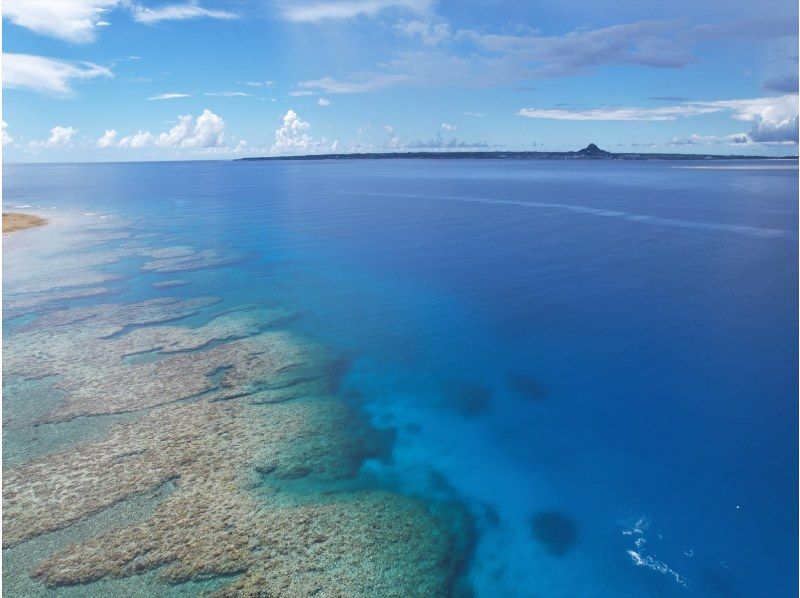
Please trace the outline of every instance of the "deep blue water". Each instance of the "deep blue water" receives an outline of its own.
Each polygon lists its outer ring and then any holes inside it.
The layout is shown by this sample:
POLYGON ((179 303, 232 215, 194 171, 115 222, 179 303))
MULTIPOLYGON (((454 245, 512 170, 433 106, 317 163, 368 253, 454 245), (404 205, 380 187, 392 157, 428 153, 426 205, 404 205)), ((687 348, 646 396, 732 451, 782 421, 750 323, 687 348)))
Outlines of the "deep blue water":
MULTIPOLYGON (((117 214, 131 219, 137 230, 157 233, 168 245, 184 244, 242 254, 242 263, 177 276, 193 282, 191 294, 216 294, 232 304, 269 299, 298 306, 305 316, 294 325, 353 357, 342 390, 359 393, 377 425, 397 428, 392 463, 367 463, 365 467, 408 493, 457 496, 474 512, 477 538, 469 576, 480 596, 792 596, 797 591, 797 329, 797 168, 793 162, 390 161, 225 163, 221 162, 5 166, 4 204, 117 214)), ((176 293, 182 289, 158 291, 143 283, 176 276, 140 274, 122 284, 122 301, 176 293)), ((134 264, 113 265, 124 274, 134 264)))

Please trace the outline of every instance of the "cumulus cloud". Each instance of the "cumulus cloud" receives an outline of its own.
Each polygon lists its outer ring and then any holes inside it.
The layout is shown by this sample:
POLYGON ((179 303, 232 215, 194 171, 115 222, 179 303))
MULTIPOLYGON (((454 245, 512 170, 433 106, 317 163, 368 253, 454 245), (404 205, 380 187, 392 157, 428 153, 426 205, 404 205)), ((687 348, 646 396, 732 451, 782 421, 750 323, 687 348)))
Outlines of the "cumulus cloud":
POLYGON ((102 20, 103 15, 118 5, 119 0, 3 0, 3 17, 14 24, 31 30, 39 34, 53 37, 75 43, 86 43, 95 40, 97 27, 108 26, 107 22, 102 20))
POLYGON ((460 140, 454 137, 446 138, 442 131, 438 131, 434 137, 427 139, 416 139, 408 140, 400 136, 395 128, 389 124, 379 126, 368 124, 358 129, 356 140, 348 146, 348 150, 356 152, 395 151, 401 152, 408 151, 464 150, 489 148, 491 146, 485 141, 470 141, 460 140))
POLYGON ((311 145, 312 139, 304 132, 310 128, 310 123, 301 119, 294 110, 289 109, 282 119, 282 125, 276 130, 275 135, 276 140, 274 146, 275 151, 296 150, 306 150, 311 145))
POLYGON ((317 105, 323 107, 329 106, 331 103, 328 99, 324 98, 319 98, 317 101, 317 105))
POLYGON ((77 133, 77 129, 70 127, 55 126, 50 131, 50 135, 46 143, 47 147, 55 148, 62 147, 66 147, 70 145, 73 136, 77 133))
POLYGON ((755 143, 746 132, 721 136, 693 134, 687 137, 675 137, 666 145, 679 146, 685 146, 698 145, 702 146, 726 144, 727 145, 749 145, 755 143))
POLYGON ((189 94, 181 93, 165 93, 145 98, 149 101, 153 101, 164 100, 185 98, 190 96, 189 94))
POLYGON ((159 148, 230 149, 225 140, 225 123, 223 119, 206 108, 196 119, 191 115, 183 115, 178 117, 178 123, 168 131, 157 134, 141 130, 134 134, 128 135, 116 141, 117 135, 116 130, 107 130, 101 138, 96 143, 97 147, 105 148, 116 147, 135 149, 149 147, 159 148))
POLYGON ((79 131, 71 126, 67 127, 57 125, 50 129, 50 134, 47 140, 43 141, 31 141, 29 144, 30 147, 36 149, 44 148, 53 149, 63 149, 71 146, 73 136, 79 131))
POLYGON ((153 9, 138 5, 132 5, 131 10, 134 20, 140 23, 151 25, 162 21, 175 20, 186 20, 204 18, 227 20, 235 19, 239 16, 228 11, 207 9, 200 6, 195 3, 180 4, 168 5, 153 9))
POLYGON ((427 140, 414 140, 402 145, 402 149, 411 150, 454 150, 481 149, 490 147, 486 141, 482 141, 470 142, 456 139, 455 137, 448 139, 444 138, 441 133, 437 133, 435 138, 427 140))
POLYGON ((271 148, 271 153, 282 154, 292 154, 315 153, 323 151, 336 151, 337 143, 329 144, 325 138, 316 140, 307 133, 311 127, 310 123, 301 119, 295 111, 290 108, 282 118, 281 125, 275 132, 275 142, 271 148))
POLYGON ((104 148, 113 147, 115 144, 115 139, 117 135, 116 130, 106 130, 103 135, 97 140, 96 145, 99 148, 104 148))
POLYGON ((22 88, 31 89, 41 93, 47 93, 64 96, 72 95, 73 91, 70 84, 74 81, 84 81, 101 77, 113 77, 109 69, 90 62, 74 62, 25 54, 3 53, 3 86, 11 89, 22 88))
POLYGON ((798 136, 798 95, 783 95, 785 96, 709 102, 703 104, 725 110, 730 110, 734 119, 746 122, 752 123, 751 129, 747 134, 750 140, 757 143, 774 143, 797 142, 798 136))
POLYGON ((8 126, 6 122, 2 120, 2 145, 5 146, 13 143, 13 139, 7 131, 8 126))
POLYGON ((178 124, 167 133, 163 133, 159 136, 157 144, 162 147, 217 147, 223 144, 224 138, 225 123, 219 116, 207 109, 195 120, 191 115, 180 116, 178 124))
POLYGON ((124 148, 136 148, 136 149, 155 145, 156 138, 148 131, 139 131, 135 134, 124 137, 118 142, 117 146, 124 148))
POLYGON ((373 17, 386 9, 397 9, 422 13, 427 12, 434 0, 291 0, 282 0, 275 3, 283 20, 298 23, 318 23, 324 21, 344 20, 360 17, 373 17))
POLYGON ((452 124, 444 123, 442 123, 441 128, 443 131, 447 132, 451 132, 457 130, 457 126, 452 124))

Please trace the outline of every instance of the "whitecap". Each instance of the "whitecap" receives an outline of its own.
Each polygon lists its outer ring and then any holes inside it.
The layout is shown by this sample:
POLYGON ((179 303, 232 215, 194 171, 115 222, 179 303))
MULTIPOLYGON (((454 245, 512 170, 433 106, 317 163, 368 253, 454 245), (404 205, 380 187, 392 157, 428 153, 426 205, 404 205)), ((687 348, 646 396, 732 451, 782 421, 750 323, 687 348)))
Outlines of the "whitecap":
POLYGON ((505 205, 532 208, 560 210, 594 216, 616 218, 634 222, 666 227, 696 229, 742 234, 760 238, 777 238, 796 239, 797 235, 792 231, 787 230, 762 228, 745 225, 740 225, 693 221, 647 215, 569 204, 484 198, 446 195, 438 196, 419 194, 401 194, 378 192, 354 191, 337 191, 338 194, 376 196, 400 198, 446 200, 493 205, 505 205))
POLYGON ((684 587, 688 587, 688 583, 686 579, 676 571, 663 562, 655 559, 652 557, 647 555, 643 555, 636 551, 632 550, 627 550, 628 554, 633 562, 637 566, 643 566, 649 568, 662 574, 670 574, 675 580, 675 581, 684 587))
MULTIPOLYGON (((623 535, 634 536, 638 536, 634 542, 634 549, 628 549, 627 553, 634 565, 648 568, 662 574, 669 575, 673 577, 675 581, 684 587, 688 587, 688 583, 685 577, 673 569, 666 563, 645 553, 646 550, 647 540, 644 536, 645 532, 650 526, 650 521, 646 516, 642 515, 635 522, 632 526, 622 531, 623 535)), ((687 556, 693 556, 693 549, 691 549, 691 554, 684 552, 687 556)), ((658 538, 662 538, 661 534, 657 534, 658 538)))

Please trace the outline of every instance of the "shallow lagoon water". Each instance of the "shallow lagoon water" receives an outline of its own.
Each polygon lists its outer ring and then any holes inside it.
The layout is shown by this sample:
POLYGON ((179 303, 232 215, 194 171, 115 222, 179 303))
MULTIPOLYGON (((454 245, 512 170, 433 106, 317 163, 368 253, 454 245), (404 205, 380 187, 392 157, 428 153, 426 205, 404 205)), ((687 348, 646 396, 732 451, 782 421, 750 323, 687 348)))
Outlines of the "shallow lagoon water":
MULTIPOLYGON (((158 297, 220 297, 215 313, 250 303, 289 307, 298 314, 283 326, 333 348, 341 357, 337 393, 353 399, 375 425, 395 435, 390 458, 370 458, 361 469, 375 484, 430 501, 457 500, 473 515, 474 548, 467 577, 480 596, 792 596, 796 579, 797 169, 792 162, 769 163, 785 168, 764 170, 759 162, 712 163, 713 170, 675 162, 397 161, 231 163, 225 162, 7 166, 4 206, 30 205, 34 211, 84 217, 89 224, 126 219, 126 231, 152 247, 187 247, 225 257, 213 266, 177 272, 141 271, 150 258, 133 256, 98 268, 120 278, 102 283, 113 295, 61 300, 46 309, 143 301, 158 297), (176 280, 181 287, 159 288, 161 282, 176 280)), ((201 312, 180 322, 198 327, 209 319, 201 312)), ((47 243, 48 228, 20 233, 47 243)))

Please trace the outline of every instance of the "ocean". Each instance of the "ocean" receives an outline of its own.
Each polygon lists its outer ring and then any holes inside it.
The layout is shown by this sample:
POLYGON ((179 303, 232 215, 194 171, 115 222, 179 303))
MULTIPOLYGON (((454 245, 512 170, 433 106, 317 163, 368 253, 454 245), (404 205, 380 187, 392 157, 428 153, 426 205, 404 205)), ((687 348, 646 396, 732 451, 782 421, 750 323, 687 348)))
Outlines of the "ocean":
MULTIPOLYGON (((160 318, 161 325, 200 327, 222 314, 263 307, 291 311, 278 328, 335 353, 329 390, 365 420, 346 434, 380 437, 381 450, 364 450, 351 472, 325 477, 325 484, 356 484, 466 514, 446 552, 460 551, 443 591, 480 596, 563 597, 775 597, 797 595, 798 531, 798 168, 794 161, 657 161, 341 160, 317 161, 5 165, 4 211, 31 211, 52 219, 52 224, 4 237, 4 358, 36 323, 67 310, 138 304, 152 299, 214 297, 215 304, 160 318), (99 289, 82 295, 29 284, 30 271, 85 258, 99 279, 65 281, 59 290, 99 289), (203 256, 186 268, 180 250, 203 256)), ((45 387, 49 378, 26 374, 24 363, 4 368, 4 473, 107 434, 113 426, 135 421, 151 408, 87 411, 83 402, 66 417, 45 387), (45 407, 62 415, 37 421, 45 407)), ((100 565, 85 574, 89 585, 71 586, 54 572, 49 588, 28 576, 33 567, 56 551, 114 525, 95 509, 5 550, 4 575, 13 595, 135 593, 137 575, 156 575, 165 560, 116 572, 100 565)), ((223 572, 199 570, 174 582, 153 578, 160 592, 192 595, 236 578, 242 567, 223 572)), ((297 496, 317 491, 302 467, 273 485, 297 496)), ((156 507, 164 496, 136 492, 108 503, 118 510, 146 496, 156 507)), ((91 393, 92 369, 88 366, 67 393, 91 393)), ((310 472, 332 454, 330 447, 306 457, 310 472)), ((136 329, 127 319, 103 339, 136 329)), ((160 359, 144 350, 130 364, 160 359)), ((86 353, 74 350, 70 358, 79 366, 86 353)), ((166 475, 140 488, 160 488, 166 475)), ((54 330, 42 324, 39 342, 54 330)))

